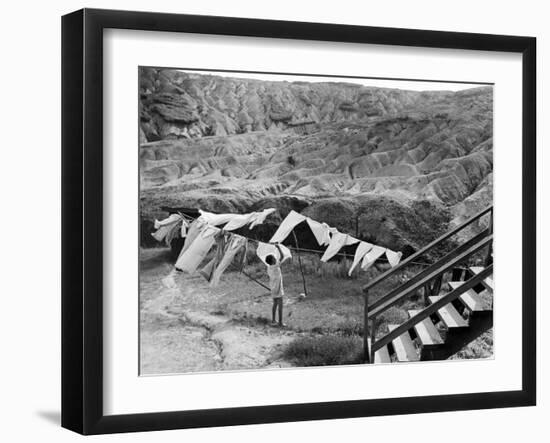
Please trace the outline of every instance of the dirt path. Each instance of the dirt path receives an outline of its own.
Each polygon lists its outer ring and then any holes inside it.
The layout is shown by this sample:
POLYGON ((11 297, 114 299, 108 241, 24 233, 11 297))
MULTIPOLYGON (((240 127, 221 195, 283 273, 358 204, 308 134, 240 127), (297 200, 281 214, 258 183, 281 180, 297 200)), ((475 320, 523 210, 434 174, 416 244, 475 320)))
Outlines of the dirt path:
POLYGON ((200 306, 212 296, 201 280, 172 272, 169 268, 159 261, 158 266, 148 266, 142 271, 140 320, 141 324, 140 343, 141 374, 158 374, 248 369, 271 367, 289 367, 290 363, 282 359, 282 348, 300 334, 293 331, 255 322, 238 321, 220 313, 213 314, 200 306))

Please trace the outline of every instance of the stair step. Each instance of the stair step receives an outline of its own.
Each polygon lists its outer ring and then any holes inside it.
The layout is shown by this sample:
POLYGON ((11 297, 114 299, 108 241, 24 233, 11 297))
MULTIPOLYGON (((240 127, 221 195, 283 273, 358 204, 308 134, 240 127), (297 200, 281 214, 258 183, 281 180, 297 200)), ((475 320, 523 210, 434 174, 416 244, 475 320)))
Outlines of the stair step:
MULTIPOLYGON (((420 358, 417 352, 414 344, 408 332, 405 332, 392 341, 392 343, 396 353, 397 359, 400 362, 415 361, 419 361, 420 358)), ((387 325, 390 332, 400 325, 387 325)))
MULTIPOLYGON (((461 316, 451 303, 449 303, 438 310, 437 312, 439 316, 443 322, 448 328, 452 328, 467 327, 468 325, 467 321, 461 316)), ((432 296, 428 298, 432 304, 439 300, 442 296, 432 296)))
MULTIPOLYGON (((490 308, 486 305, 478 294, 472 289, 470 289, 458 297, 462 303, 467 307, 470 312, 481 312, 490 310, 490 308)), ((460 282, 449 282, 449 286, 454 290, 463 284, 464 282, 458 281, 460 282)))
MULTIPOLYGON (((443 344, 443 340, 441 336, 432 322, 429 317, 413 326, 422 345, 423 346, 431 346, 443 344)), ((408 310, 410 317, 413 317, 422 311, 420 310, 408 310)))
MULTIPOLYGON (((493 283, 493 278, 494 277, 491 276, 487 277, 481 282, 485 287, 491 291, 493 291, 494 281, 493 283)), ((482 267, 470 267, 470 270, 476 275, 485 269, 482 267)))
MULTIPOLYGON (((384 346, 375 352, 375 359, 374 363, 391 363, 391 358, 387 346, 384 346)), ((370 338, 367 339, 369 348, 370 350, 371 342, 370 338)))

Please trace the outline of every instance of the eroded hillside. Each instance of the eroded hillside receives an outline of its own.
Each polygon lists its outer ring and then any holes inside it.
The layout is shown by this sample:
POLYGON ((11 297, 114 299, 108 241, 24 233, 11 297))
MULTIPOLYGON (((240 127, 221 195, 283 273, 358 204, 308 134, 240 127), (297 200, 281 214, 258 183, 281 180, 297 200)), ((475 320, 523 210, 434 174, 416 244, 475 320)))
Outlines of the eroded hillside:
POLYGON ((209 210, 242 212, 268 206, 277 206, 283 214, 290 208, 298 209, 340 228, 397 248, 409 246, 415 249, 492 201, 492 87, 485 87, 453 92, 444 91, 422 92, 367 87, 349 83, 305 83, 273 82, 184 73, 179 71, 143 68, 140 73, 140 135, 142 242, 147 243, 151 220, 162 215, 160 206, 198 206, 209 210))

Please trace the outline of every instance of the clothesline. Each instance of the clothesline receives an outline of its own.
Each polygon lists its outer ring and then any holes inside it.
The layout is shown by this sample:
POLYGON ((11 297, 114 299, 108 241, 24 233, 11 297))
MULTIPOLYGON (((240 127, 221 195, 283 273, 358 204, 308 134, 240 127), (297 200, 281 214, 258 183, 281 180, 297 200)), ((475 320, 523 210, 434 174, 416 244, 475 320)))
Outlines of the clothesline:
MULTIPOLYGON (((290 250, 298 252, 306 252, 313 253, 321 255, 325 252, 320 250, 315 250, 304 248, 300 248, 292 246, 287 246, 290 250)), ((353 254, 343 252, 339 252, 333 255, 338 256, 346 258, 353 258, 353 254)), ((257 239, 251 238, 241 234, 237 234, 245 238, 249 241, 256 243, 267 243, 257 239)), ((182 217, 190 221, 194 221, 199 217, 194 218, 185 214, 180 214, 182 217)), ((416 262, 414 261, 409 263, 424 266, 428 266, 431 264, 422 262, 416 262)), ((387 258, 381 257, 382 261, 388 262, 387 258)))
MULTIPOLYGON (((214 286, 218 283, 221 275, 233 262, 240 250, 244 250, 237 270, 248 278, 269 291, 267 286, 244 271, 248 243, 256 245, 258 257, 264 262, 260 249, 277 248, 279 254, 291 256, 291 250, 296 252, 304 287, 304 293, 307 297, 307 287, 300 252, 321 254, 321 262, 327 262, 334 256, 344 257, 346 260, 353 257, 353 263, 347 275, 351 276, 354 268, 362 261, 361 268, 366 270, 380 258, 394 266, 398 263, 402 255, 384 247, 371 244, 339 231, 334 228, 293 211, 283 220, 270 240, 266 242, 243 235, 231 232, 248 225, 250 230, 258 224, 262 224, 267 216, 275 211, 274 207, 262 211, 245 214, 217 214, 199 210, 197 216, 180 212, 171 214, 168 218, 161 221, 154 220, 156 232, 152 234, 158 241, 164 240, 169 245, 174 238, 181 236, 186 239, 175 266, 177 270, 190 273, 195 271, 211 248, 215 247, 216 251, 212 258, 199 272, 214 286), (320 246, 327 246, 325 251, 300 248, 294 228, 305 220, 320 246), (283 246, 282 242, 292 233, 296 247, 283 246), (359 244, 353 254, 338 251, 344 247, 355 244, 359 244)), ((415 262, 415 264, 425 266, 429 263, 415 262)), ((272 253, 278 253, 276 249, 272 253)))

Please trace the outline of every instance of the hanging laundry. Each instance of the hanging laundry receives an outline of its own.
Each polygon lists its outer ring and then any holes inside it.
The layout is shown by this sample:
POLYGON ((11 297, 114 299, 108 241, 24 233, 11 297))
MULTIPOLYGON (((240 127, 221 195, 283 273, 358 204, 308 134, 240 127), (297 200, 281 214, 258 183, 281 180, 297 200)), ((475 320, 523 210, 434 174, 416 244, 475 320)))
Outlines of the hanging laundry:
POLYGON ((270 240, 270 243, 281 243, 290 233, 295 227, 295 226, 304 221, 306 217, 292 210, 283 221, 273 236, 270 240))
POLYGON ((279 259, 280 254, 278 249, 274 245, 266 243, 260 242, 259 242, 257 247, 256 254, 265 265, 265 258, 269 255, 274 255, 276 259, 279 259))
POLYGON ((224 255, 225 250, 227 242, 230 237, 230 235, 220 230, 215 236, 215 251, 212 259, 199 271, 205 278, 209 282, 211 282, 213 275, 214 271, 221 261, 224 255))
POLYGON ((191 244, 179 257, 175 265, 175 268, 180 271, 191 273, 195 271, 211 249, 215 242, 215 235, 221 230, 217 228, 205 224, 191 244))
POLYGON ((232 234, 231 238, 227 244, 225 248, 223 256, 219 264, 213 272, 211 280, 211 286, 216 286, 219 282, 222 274, 233 261, 239 252, 244 254, 241 258, 241 265, 244 264, 244 260, 246 259, 246 251, 247 239, 243 237, 238 235, 232 234))
POLYGON ((171 214, 170 216, 165 219, 161 220, 162 221, 155 220, 154 225, 154 229, 158 229, 163 226, 171 225, 178 222, 183 218, 180 214, 171 214))
POLYGON ((243 237, 245 241, 244 240, 244 245, 238 253, 240 257, 237 256, 237 262, 236 266, 240 273, 241 271, 242 273, 247 262, 249 243, 248 239, 243 237))
POLYGON ((328 246, 330 242, 331 235, 337 232, 336 228, 332 228, 325 223, 321 223, 311 219, 307 218, 306 220, 316 239, 319 245, 324 246, 328 246))
POLYGON ((370 251, 364 256, 361 267, 363 270, 367 270, 374 262, 386 252, 386 248, 374 245, 370 251))
POLYGON ((169 245, 171 241, 179 232, 180 227, 180 223, 183 223, 184 221, 182 216, 178 214, 172 214, 164 220, 159 221, 155 219, 154 227, 157 231, 151 234, 158 242, 165 240, 166 244, 169 245))
POLYGON ((255 212, 250 224, 249 229, 253 229, 255 227, 260 224, 263 224, 267 216, 271 214, 277 210, 274 208, 269 208, 259 212, 255 212))
POLYGON ((237 214, 226 213, 224 214, 217 214, 201 210, 199 210, 200 216, 205 222, 213 226, 217 226, 225 224, 231 221, 237 214))
POLYGON ((359 240, 352 237, 347 234, 343 234, 337 231, 336 233, 332 235, 330 243, 327 249, 321 258, 321 262, 326 262, 335 255, 336 255, 341 248, 345 246, 352 245, 359 242, 359 240))
POLYGON ((234 214, 232 219, 222 228, 227 231, 232 231, 242 227, 246 225, 251 222, 254 216, 254 212, 250 214, 234 214))
POLYGON ((221 214, 216 214, 201 210, 199 210, 202 219, 213 226, 218 226, 225 225, 223 229, 226 231, 232 231, 242 227, 250 223, 250 229, 264 222, 266 217, 275 211, 275 208, 269 208, 262 211, 243 214, 233 214, 229 213, 221 214))
POLYGON ((386 256, 391 266, 392 267, 396 266, 400 261, 402 256, 402 252, 395 252, 389 249, 386 249, 386 256))
POLYGON ((173 230, 174 226, 169 225, 167 226, 162 226, 158 228, 156 232, 154 232, 151 234, 155 240, 156 240, 160 242, 166 239, 166 238, 170 233, 173 230))
POLYGON ((287 260, 293 257, 292 256, 290 249, 285 246, 281 244, 277 244, 276 247, 280 254, 278 258, 281 264, 282 263, 287 260))
POLYGON ((189 223, 187 220, 183 219, 182 218, 182 223, 180 235, 181 235, 181 238, 185 238, 187 235, 187 228, 189 227, 189 223))
POLYGON ((236 266, 240 273, 243 271, 247 263, 248 251, 249 246, 249 242, 247 238, 244 238, 244 245, 238 253, 240 257, 237 256, 237 262, 236 266))
POLYGON ((353 263, 350 269, 349 268, 348 276, 351 276, 353 271, 355 268, 363 258, 373 247, 373 245, 367 242, 361 241, 357 248, 355 252, 353 263))
POLYGON ((185 239, 184 245, 181 250, 178 259, 188 249, 206 224, 206 223, 201 217, 192 222, 189 228, 187 235, 185 239))
POLYGON ((266 243, 259 242, 256 253, 262 262, 267 265, 265 258, 269 255, 273 255, 277 261, 281 262, 281 263, 292 257, 291 251, 285 246, 280 244, 274 245, 266 243))
POLYGON ((164 240, 165 240, 166 245, 170 246, 173 239, 178 238, 181 236, 181 229, 180 224, 182 225, 186 223, 183 219, 178 223, 174 224, 170 230, 166 235, 164 240))
POLYGON ((280 257, 279 259, 281 263, 293 257, 292 256, 290 249, 285 246, 281 244, 277 244, 276 246, 280 253, 280 257))

